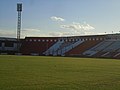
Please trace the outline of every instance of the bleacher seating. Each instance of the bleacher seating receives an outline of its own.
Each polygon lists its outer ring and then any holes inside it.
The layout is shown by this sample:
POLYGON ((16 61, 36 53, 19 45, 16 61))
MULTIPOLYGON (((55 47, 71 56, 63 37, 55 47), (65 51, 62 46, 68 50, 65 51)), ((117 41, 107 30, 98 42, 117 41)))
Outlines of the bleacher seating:
POLYGON ((58 50, 58 55, 65 56, 65 52, 66 53, 71 50, 75 47, 82 43, 84 41, 79 40, 77 41, 67 42, 66 44, 66 42, 62 45, 61 46, 58 50))
MULTIPOLYGON (((99 57, 116 58, 120 58, 120 36, 118 35, 94 35, 92 36, 81 36, 63 37, 26 37, 22 43, 21 48, 21 53, 24 55, 38 55, 61 56, 74 56, 91 57, 99 57)), ((2 48, 1 46, 0 49, 2 48)))
POLYGON ((83 51, 84 52, 97 44, 99 41, 91 40, 93 41, 89 40, 87 41, 82 42, 84 43, 79 44, 79 45, 68 52, 67 51, 66 55, 83 55, 83 51))
POLYGON ((25 40, 22 45, 21 48, 21 50, 22 54, 27 55, 31 55, 29 54, 36 55, 43 55, 43 51, 44 52, 56 42, 51 39, 53 41, 48 40, 50 41, 46 41, 50 38, 43 40, 45 39, 34 39, 33 37, 33 41, 27 41, 25 40), (38 41, 39 40, 41 41, 38 41))
POLYGON ((105 51, 105 49, 112 45, 114 42, 112 41, 105 41, 107 40, 103 41, 99 43, 95 46, 91 48, 85 52, 84 51, 84 55, 93 56, 98 57, 102 55, 103 56, 104 56, 106 52, 107 55, 107 51, 105 51), (92 52, 92 53, 91 54, 91 52, 92 52))

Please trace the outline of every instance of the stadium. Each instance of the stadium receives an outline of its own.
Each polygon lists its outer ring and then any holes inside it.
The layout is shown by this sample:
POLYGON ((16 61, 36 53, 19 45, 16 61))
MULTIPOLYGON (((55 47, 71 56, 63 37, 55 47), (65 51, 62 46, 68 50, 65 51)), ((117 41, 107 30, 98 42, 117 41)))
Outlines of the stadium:
MULTIPOLYGON (((26 55, 43 56, 71 56, 88 57, 95 57, 112 58, 120 58, 120 35, 118 34, 109 34, 107 35, 97 35, 85 36, 81 36, 63 37, 27 37, 24 39, 20 40, 20 51, 21 55, 26 55)), ((3 54, 16 54, 17 52, 17 39, 13 38, 0 38, 0 53, 3 54)))
MULTIPOLYGON (((0 54, 10 54, 14 55, 16 54, 25 55, 42 56, 69 56, 76 57, 91 57, 108 58, 120 58, 120 39, 120 35, 119 33, 113 34, 94 35, 92 35, 77 36, 55 37, 26 37, 22 39, 21 38, 21 28, 22 20, 21 22, 22 8, 22 3, 17 3, 18 20, 17 21, 17 38, 13 38, 1 37, 0 40, 0 54)), ((70 26, 71 27, 75 28, 76 27, 78 27, 84 29, 93 28, 91 29, 95 28, 93 27, 88 24, 85 25, 87 26, 77 24, 77 25, 79 26, 73 26, 76 25, 74 22, 74 25, 70 26)), ((64 19, 56 17, 52 17, 52 19, 57 19, 63 21, 64 21, 64 19)), ((64 27, 68 28, 69 26, 65 25, 62 25, 62 27, 64 27)))
POLYGON ((14 30, 10 29, 10 24, 14 26, 11 28, 15 28, 15 19, 14 14, 13 18, 9 18, 3 17, 7 14, 3 13, 7 10, 8 16, 13 16, 9 15, 11 10, 13 10, 12 6, 16 5, 17 0, 12 1, 8 0, 1 0, 0 7, 5 7, 2 9, 0 9, 2 17, 0 15, 0 90, 120 90, 120 33, 113 33, 118 31, 114 31, 112 25, 115 25, 119 31, 119 26, 118 17, 113 15, 115 12, 110 11, 118 11, 117 3, 119 7, 119 1, 110 1, 109 3, 105 0, 97 1, 75 0, 51 0, 45 1, 47 0, 24 0, 26 14, 24 16, 25 20, 23 24, 22 22, 22 3, 17 3, 17 32, 15 35, 14 30), (102 34, 96 33, 92 34, 89 30, 93 30, 95 28, 90 25, 86 23, 83 24, 79 23, 78 16, 82 18, 92 22, 100 29, 102 34), (115 18, 111 20, 106 18, 113 16, 117 18, 117 21, 115 18), (109 9, 109 14, 107 11, 104 7, 108 4, 107 8, 109 9), (90 18, 81 17, 83 11, 83 16, 85 16, 90 18), (107 32, 112 30, 112 34, 107 32), (55 34, 57 35, 48 36, 51 34, 55 34), (61 16, 57 16, 57 12, 61 16), (62 33, 60 37, 58 33, 62 33), (9 28, 5 31, 4 28, 9 28), (64 18, 61 17, 65 14, 64 18), (106 17, 104 15, 107 12, 106 17), (22 29, 22 23, 24 28, 22 29), (9 12, 9 7, 11 9, 9 12), (64 31, 67 29, 69 31, 64 31), (111 27, 109 27, 110 25, 111 22, 111 27), (66 20, 70 19, 70 21, 66 20), (51 22, 51 20, 55 22, 51 22), (71 25, 71 21, 73 22, 71 25), (6 22, 10 22, 9 24, 6 22), (104 22, 106 21, 109 23, 104 22), (104 28, 103 30, 102 25, 104 28), (99 3, 102 2, 102 4, 99 3), (84 12, 87 11, 87 13, 84 12), (86 15, 91 15, 87 16, 86 15))

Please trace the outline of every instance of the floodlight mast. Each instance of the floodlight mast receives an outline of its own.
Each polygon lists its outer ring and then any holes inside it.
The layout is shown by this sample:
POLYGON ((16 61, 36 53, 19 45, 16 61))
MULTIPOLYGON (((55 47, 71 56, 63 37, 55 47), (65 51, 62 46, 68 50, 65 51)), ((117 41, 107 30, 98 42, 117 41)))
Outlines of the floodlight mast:
POLYGON ((17 28, 17 50, 19 54, 20 52, 20 38, 21 26, 21 17, 22 7, 22 3, 17 3, 17 9, 18 15, 17 28))

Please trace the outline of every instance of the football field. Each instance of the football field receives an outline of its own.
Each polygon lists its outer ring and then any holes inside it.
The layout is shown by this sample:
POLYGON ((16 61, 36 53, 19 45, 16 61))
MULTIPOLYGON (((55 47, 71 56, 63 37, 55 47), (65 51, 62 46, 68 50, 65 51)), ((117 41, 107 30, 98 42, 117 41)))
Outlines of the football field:
POLYGON ((120 90, 120 60, 112 59, 105 59, 87 58, 83 58, 63 57, 53 57, 33 56, 14 56, 4 55, 0 55, 0 90, 120 90))

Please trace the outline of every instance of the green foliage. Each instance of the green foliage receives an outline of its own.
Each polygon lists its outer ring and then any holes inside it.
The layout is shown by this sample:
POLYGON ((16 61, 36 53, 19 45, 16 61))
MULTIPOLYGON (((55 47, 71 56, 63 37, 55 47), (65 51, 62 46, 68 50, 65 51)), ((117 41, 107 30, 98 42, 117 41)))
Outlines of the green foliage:
POLYGON ((59 57, 51 57, 31 56, 2 56, 1 54, 0 59, 0 90, 120 90, 120 62, 119 60, 111 59, 102 59, 84 58, 79 58, 59 57))

